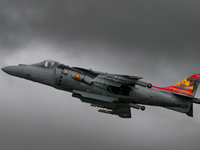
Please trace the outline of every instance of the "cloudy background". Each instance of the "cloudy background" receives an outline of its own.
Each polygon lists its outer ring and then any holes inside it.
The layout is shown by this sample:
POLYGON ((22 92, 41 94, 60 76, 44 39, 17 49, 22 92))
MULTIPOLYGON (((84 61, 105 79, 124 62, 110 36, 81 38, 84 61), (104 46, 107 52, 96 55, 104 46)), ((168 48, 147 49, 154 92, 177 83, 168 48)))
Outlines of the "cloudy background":
MULTIPOLYGON (((200 73, 200 8, 200 2, 196 0, 170 0, 166 1, 154 0, 131 0, 56 0, 31 0, 27 1, 21 0, 0 0, 0 67, 22 63, 33 63, 48 59, 52 59, 71 66, 75 66, 113 73, 126 74, 142 76, 144 80, 158 86, 169 86, 195 73, 200 73)), ((0 76, 0 150, 45 150, 66 149, 70 150, 77 149, 83 150, 93 149, 97 150, 108 149, 140 149, 157 150, 164 149, 198 150, 200 146, 200 105, 194 105, 194 117, 190 118, 183 114, 162 108, 147 106, 144 112, 132 109, 132 119, 122 119, 118 117, 99 113, 96 108, 91 107, 87 104, 81 103, 79 99, 72 98, 70 93, 59 91, 53 88, 10 76, 1 71, 0 76)), ((200 97, 200 92, 197 92, 196 97, 200 97)))

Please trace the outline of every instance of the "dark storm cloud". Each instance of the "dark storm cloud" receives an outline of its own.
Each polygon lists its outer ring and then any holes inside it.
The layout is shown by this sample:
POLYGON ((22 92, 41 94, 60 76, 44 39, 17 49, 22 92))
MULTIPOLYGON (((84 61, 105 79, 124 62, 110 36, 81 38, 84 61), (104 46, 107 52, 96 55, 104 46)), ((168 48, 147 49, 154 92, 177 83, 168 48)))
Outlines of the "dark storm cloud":
POLYGON ((187 65, 190 66, 194 63, 198 63, 200 32, 199 30, 200 22, 199 18, 200 10, 198 9, 199 1, 166 1, 162 2, 157 0, 149 1, 119 1, 121 0, 109 1, 104 0, 98 1, 92 1, 88 0, 84 1, 76 1, 72 0, 64 1, 31 1, 27 2, 20 0, 18 1, 1 1, 0 9, 1 29, 0 39, 1 47, 1 51, 5 51, 12 50, 16 52, 22 49, 26 49, 29 44, 35 41, 35 45, 45 44, 59 47, 60 51, 71 53, 80 57, 85 53, 89 53, 95 55, 96 52, 101 51, 100 55, 104 56, 104 53, 110 54, 109 56, 120 57, 122 61, 129 60, 130 64, 140 63, 149 60, 148 65, 153 66, 151 70, 163 69, 162 64, 166 64, 179 67, 187 61, 187 65), (71 49, 66 47, 74 47, 71 49), (141 60, 137 61, 139 57, 141 60), (100 50, 98 47, 102 47, 100 50))
POLYGON ((20 1, 1 1, 1 25, 3 36, 2 42, 8 41, 7 45, 21 43, 20 38, 25 43, 24 39, 37 38, 45 40, 51 40, 62 44, 66 43, 84 41, 90 42, 95 41, 112 42, 117 45, 120 44, 132 46, 139 46, 143 45, 146 48, 150 47, 149 50, 158 51, 158 48, 173 48, 174 46, 180 48, 192 46, 194 48, 199 47, 199 33, 200 35, 199 27, 200 23, 199 18, 200 10, 198 9, 199 1, 167 1, 163 2, 157 0, 149 1, 119 1, 121 0, 109 1, 104 0, 98 1, 92 1, 88 0, 84 1, 74 1, 70 0, 66 1, 32 1, 26 2, 18 0, 20 1), (12 36, 16 41, 13 42, 12 36), (17 40, 15 38, 19 36, 17 40))
MULTIPOLYGON (((68 0, 64 1, 58 0, 32 0, 28 1, 18 0, 0 0, 0 67, 7 65, 13 65, 19 63, 34 63, 37 61, 49 58, 56 59, 71 66, 78 66, 107 72, 136 75, 144 77, 144 81, 148 81, 159 86, 166 86, 177 82, 193 73, 199 73, 199 64, 200 16, 199 1, 173 0, 164 1, 154 0, 141 1, 101 0, 97 1, 85 0, 68 0)), ((200 129, 199 131, 200 110, 198 105, 194 106, 195 118, 190 118, 184 115, 168 110, 149 106, 145 112, 132 110, 132 119, 125 120, 117 117, 98 113, 96 109, 71 97, 71 94, 24 80, 11 77, 1 71, 0 102, 0 149, 72 149, 183 149, 199 149, 200 129)), ((198 93, 196 97, 200 97, 198 93)))

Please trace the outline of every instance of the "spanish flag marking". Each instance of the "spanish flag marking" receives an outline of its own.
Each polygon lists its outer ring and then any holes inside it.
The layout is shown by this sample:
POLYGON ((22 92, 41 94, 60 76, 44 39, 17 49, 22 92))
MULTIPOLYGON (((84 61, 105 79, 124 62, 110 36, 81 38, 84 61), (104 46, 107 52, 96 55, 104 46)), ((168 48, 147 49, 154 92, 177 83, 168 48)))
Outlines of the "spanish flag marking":
POLYGON ((79 76, 81 75, 77 74, 76 73, 75 78, 79 79, 81 77, 79 76))

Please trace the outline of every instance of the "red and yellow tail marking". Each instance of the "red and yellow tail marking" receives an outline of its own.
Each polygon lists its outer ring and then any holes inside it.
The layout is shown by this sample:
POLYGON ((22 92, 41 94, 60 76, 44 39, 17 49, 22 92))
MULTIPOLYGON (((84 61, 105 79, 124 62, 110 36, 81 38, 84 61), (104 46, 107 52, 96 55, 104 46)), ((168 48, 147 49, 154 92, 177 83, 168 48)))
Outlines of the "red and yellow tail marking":
POLYGON ((200 74, 196 74, 194 75, 193 75, 173 85, 168 87, 159 87, 153 86, 153 88, 155 88, 168 91, 178 93, 182 93, 182 94, 194 96, 195 94, 197 89, 200 82, 200 74))

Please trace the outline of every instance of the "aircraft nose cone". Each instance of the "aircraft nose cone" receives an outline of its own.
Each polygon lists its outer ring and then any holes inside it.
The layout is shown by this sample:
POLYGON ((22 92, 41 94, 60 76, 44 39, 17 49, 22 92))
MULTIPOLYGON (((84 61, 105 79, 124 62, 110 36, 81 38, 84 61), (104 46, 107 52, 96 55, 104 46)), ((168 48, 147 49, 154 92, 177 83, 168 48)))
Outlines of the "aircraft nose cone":
POLYGON ((6 67, 0 69, 5 72, 6 72, 6 67))
POLYGON ((5 67, 1 69, 8 74, 15 76, 17 76, 18 70, 19 69, 18 66, 7 66, 9 67, 5 67))

